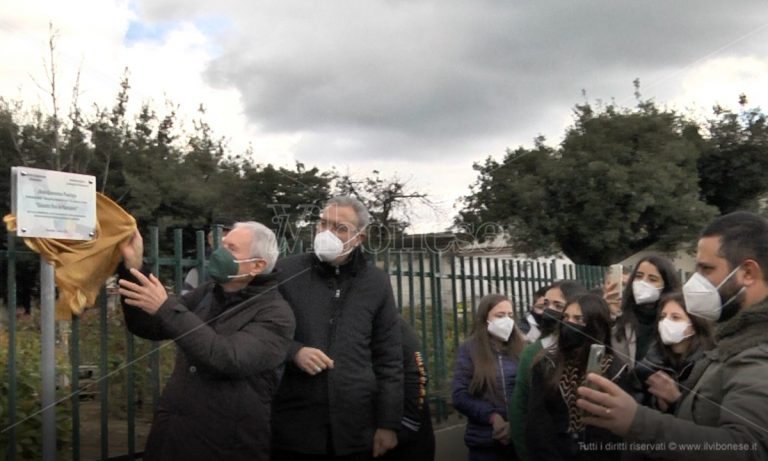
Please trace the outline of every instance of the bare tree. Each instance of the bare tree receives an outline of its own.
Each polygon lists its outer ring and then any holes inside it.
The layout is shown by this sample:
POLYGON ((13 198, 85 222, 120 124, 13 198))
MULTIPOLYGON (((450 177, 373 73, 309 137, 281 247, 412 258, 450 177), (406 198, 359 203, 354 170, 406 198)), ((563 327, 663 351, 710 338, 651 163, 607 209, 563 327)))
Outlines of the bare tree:
POLYGON ((396 175, 388 178, 383 178, 378 170, 373 170, 371 175, 361 180, 353 178, 350 174, 337 176, 335 186, 336 194, 354 196, 363 202, 370 212, 373 224, 386 227, 397 232, 403 232, 410 224, 413 209, 416 204, 425 205, 433 210, 435 206, 426 193, 421 193, 410 190, 407 180, 403 180, 396 175))

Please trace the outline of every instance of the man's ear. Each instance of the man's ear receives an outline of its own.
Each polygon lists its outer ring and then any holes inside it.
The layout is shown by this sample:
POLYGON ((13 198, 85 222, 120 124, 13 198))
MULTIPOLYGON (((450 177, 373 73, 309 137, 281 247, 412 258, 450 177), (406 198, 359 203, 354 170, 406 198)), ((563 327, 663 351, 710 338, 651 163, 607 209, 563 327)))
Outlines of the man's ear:
POLYGON ((263 259, 258 259, 252 262, 252 267, 249 273, 252 277, 263 273, 267 266, 267 260, 263 259))
POLYGON ((743 282, 744 286, 750 286, 754 284, 763 280, 763 270, 760 266, 756 261, 752 259, 748 259, 742 263, 743 273, 743 282))

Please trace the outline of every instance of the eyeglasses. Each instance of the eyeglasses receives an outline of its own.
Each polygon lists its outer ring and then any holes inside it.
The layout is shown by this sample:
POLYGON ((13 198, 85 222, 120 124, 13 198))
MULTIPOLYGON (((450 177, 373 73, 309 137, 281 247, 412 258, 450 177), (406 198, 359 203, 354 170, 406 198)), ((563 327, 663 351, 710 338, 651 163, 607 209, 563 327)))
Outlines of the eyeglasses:
POLYGON ((560 311, 564 310, 566 306, 565 303, 557 301, 552 302, 547 300, 546 299, 543 303, 543 308, 548 308, 555 309, 560 311))
POLYGON ((351 233, 356 231, 355 227, 351 225, 343 223, 338 223, 326 220, 321 218, 317 221, 317 225, 318 229, 325 230, 330 230, 335 233, 351 233))

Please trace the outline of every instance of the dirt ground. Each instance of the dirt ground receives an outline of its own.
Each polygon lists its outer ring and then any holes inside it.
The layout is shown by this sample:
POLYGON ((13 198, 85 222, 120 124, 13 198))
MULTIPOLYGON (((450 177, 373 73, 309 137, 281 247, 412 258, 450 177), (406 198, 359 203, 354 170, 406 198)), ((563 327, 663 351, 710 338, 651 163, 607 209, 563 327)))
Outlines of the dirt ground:
MULTIPOLYGON (((100 459, 101 449, 101 430, 100 423, 101 419, 99 403, 96 399, 92 401, 82 401, 80 407, 80 434, 81 438, 80 457, 83 461, 91 461, 100 459)), ((108 421, 108 438, 109 456, 113 457, 128 454, 128 425, 125 419, 110 417, 108 421)), ((135 428, 135 448, 137 452, 143 451, 151 423, 151 417, 145 416, 137 416, 135 428)))

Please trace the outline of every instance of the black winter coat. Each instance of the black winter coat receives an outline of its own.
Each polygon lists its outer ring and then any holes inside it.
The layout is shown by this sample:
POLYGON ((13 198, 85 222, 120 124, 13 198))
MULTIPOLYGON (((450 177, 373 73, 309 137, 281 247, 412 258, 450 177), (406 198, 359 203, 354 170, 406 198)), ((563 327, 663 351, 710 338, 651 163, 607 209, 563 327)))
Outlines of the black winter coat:
MULTIPOLYGON (((533 366, 529 398, 528 419, 526 427, 526 441, 529 460, 535 461, 618 461, 621 456, 621 439, 606 430, 592 426, 587 426, 578 434, 568 434, 569 415, 565 397, 559 388, 556 394, 544 390, 546 378, 554 370, 554 363, 549 356, 545 356, 533 366)), ((628 391, 634 388, 636 378, 620 358, 613 356, 612 363, 604 375, 623 389, 628 391)))
MULTIPOLYGON (((173 339, 178 347, 175 368, 162 394, 146 445, 144 460, 268 460, 270 451, 270 402, 278 384, 280 367, 290 344, 295 324, 291 310, 278 291, 276 275, 256 276, 251 284, 238 292, 226 293, 217 285, 210 282, 179 298, 171 295, 154 316, 126 304, 123 308, 128 329, 137 336, 153 340, 173 339)), ((133 278, 122 268, 121 278, 133 278)))
POLYGON ((403 361, 400 326, 388 275, 367 261, 359 248, 352 253, 348 262, 337 267, 321 262, 312 254, 302 254, 278 261, 280 277, 280 291, 293 309, 297 324, 295 337, 286 359, 285 373, 273 404, 273 445, 276 450, 310 454, 332 453, 342 455, 371 451, 375 428, 399 429, 403 410, 403 361), (321 350, 334 361, 334 367, 314 376, 308 375, 294 364, 293 358, 300 347, 313 347, 321 350), (333 440, 333 447, 328 446, 328 439, 333 440))

